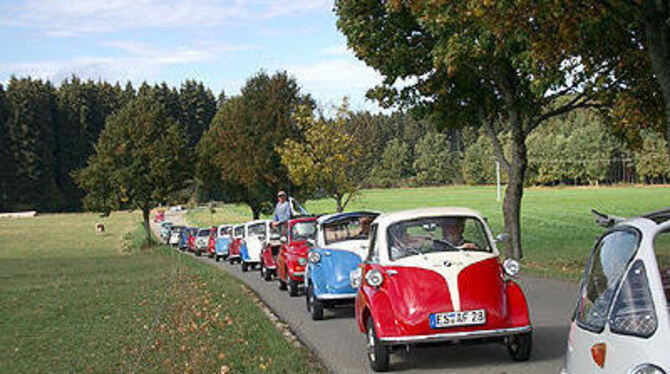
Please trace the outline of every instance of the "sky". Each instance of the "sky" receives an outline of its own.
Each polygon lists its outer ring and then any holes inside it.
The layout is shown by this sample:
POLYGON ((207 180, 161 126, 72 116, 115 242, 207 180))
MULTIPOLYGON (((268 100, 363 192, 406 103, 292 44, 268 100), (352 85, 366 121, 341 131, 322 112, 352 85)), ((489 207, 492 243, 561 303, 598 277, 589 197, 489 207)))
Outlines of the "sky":
POLYGON ((0 0, 0 82, 7 82, 12 75, 48 79, 57 84, 75 73, 78 77, 115 82, 165 82, 177 88, 186 78, 202 81, 217 95, 223 89, 228 96, 237 94, 246 80, 262 69, 269 73, 285 69, 296 78, 304 93, 310 93, 324 109, 336 107, 346 95, 353 110, 378 110, 376 103, 364 99, 365 91, 381 81, 380 75, 355 57, 347 47, 345 37, 337 30, 332 0, 57 0, 0 0))

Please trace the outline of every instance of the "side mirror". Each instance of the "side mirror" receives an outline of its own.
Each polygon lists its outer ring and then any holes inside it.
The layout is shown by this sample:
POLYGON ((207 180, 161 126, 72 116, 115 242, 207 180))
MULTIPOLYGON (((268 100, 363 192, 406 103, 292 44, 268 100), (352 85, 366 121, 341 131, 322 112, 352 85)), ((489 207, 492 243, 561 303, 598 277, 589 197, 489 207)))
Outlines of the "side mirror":
POLYGON ((503 266, 505 272, 508 276, 513 277, 517 276, 520 270, 520 264, 517 260, 513 259, 508 259, 504 261, 503 266))
POLYGON ((282 236, 279 238, 280 242, 285 243, 287 243, 287 238, 286 236, 282 236))
POLYGON ((498 242, 504 242, 509 240, 509 234, 505 233, 501 233, 495 237, 495 241, 498 242))

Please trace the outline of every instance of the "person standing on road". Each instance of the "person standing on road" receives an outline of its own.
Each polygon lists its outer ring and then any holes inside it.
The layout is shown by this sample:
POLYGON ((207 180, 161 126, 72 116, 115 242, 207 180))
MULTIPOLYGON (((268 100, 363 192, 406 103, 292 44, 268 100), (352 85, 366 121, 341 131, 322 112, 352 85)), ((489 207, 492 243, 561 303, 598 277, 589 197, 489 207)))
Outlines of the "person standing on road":
POLYGON ((287 198, 287 194, 283 191, 279 191, 277 196, 278 198, 278 202, 275 208, 273 218, 272 227, 276 227, 288 221, 291 217, 291 209, 290 204, 287 198))

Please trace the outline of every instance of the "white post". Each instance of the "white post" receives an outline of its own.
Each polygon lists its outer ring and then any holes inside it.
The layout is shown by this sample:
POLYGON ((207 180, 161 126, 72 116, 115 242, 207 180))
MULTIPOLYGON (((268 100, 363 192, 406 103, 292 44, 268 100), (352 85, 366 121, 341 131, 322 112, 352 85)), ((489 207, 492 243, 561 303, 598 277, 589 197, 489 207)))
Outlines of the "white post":
POLYGON ((502 198, 501 196, 502 194, 501 182, 500 167, 500 162, 498 161, 496 161, 496 166, 497 186, 497 202, 500 202, 502 198))

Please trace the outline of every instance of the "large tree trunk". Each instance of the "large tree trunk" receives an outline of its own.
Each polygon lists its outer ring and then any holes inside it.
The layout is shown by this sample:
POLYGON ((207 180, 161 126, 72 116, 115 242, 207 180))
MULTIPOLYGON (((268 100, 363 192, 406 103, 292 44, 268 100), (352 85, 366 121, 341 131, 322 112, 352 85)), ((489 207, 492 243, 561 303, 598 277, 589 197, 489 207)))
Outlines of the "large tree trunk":
POLYGON ((513 136, 512 153, 512 161, 510 165, 508 177, 509 182, 506 191, 503 206, 505 229, 510 238, 507 248, 507 256, 519 259, 523 257, 521 241, 521 233, 520 220, 521 204, 523 193, 523 186, 527 165, 527 157, 525 139, 522 134, 519 138, 513 136))
POLYGON ((151 245, 152 241, 152 237, 150 225, 150 207, 143 207, 142 209, 143 221, 144 231, 145 229, 146 241, 147 245, 151 245))
POLYGON ((670 25, 667 21, 670 17, 670 6, 667 1, 647 0, 643 2, 643 8, 645 31, 648 50, 654 73, 661 89, 665 108, 666 119, 665 124, 665 138, 667 142, 666 150, 670 159, 670 25))
POLYGON ((336 201, 336 210, 339 214, 340 213, 343 211, 343 207, 342 202, 343 196, 338 194, 337 193, 334 197, 334 198, 336 201))
POLYGON ((249 205, 252 211, 253 218, 254 220, 258 220, 260 217, 261 209, 261 205, 257 203, 249 203, 249 205))

